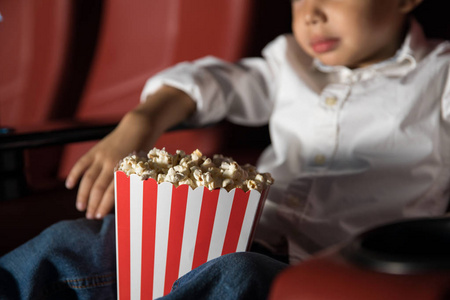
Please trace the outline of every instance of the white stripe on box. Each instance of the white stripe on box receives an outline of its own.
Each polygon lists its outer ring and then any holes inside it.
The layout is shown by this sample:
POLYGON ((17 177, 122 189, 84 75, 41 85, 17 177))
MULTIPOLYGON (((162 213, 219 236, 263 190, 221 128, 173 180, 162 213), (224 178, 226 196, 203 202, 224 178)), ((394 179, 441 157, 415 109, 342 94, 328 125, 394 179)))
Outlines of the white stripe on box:
POLYGON ((253 225, 256 219, 256 215, 261 195, 258 191, 251 189, 245 213, 244 219, 241 230, 236 251, 245 251, 248 243, 253 225))
POLYGON ((203 198, 204 188, 198 188, 194 190, 189 188, 186 210, 182 245, 180 263, 179 272, 178 276, 181 277, 192 269, 192 267, 196 241, 201 208, 202 204, 202 201, 198 201, 203 198))
POLYGON ((235 189, 229 192, 222 188, 220 191, 214 222, 208 256, 208 261, 214 258, 219 257, 222 253, 223 246, 226 233, 227 229, 235 192, 235 189))
POLYGON ((131 299, 140 299, 141 283, 141 269, 142 247, 142 225, 143 203, 143 182, 138 175, 134 174, 130 176, 130 255, 130 295, 131 299))
MULTIPOLYGON (((120 285, 119 282, 119 278, 118 274, 120 274, 119 271, 119 264, 118 245, 118 238, 117 221, 117 217, 115 219, 116 231, 115 229, 116 245, 116 252, 117 250, 116 259, 117 279, 117 292, 118 298, 120 294, 119 289, 120 285)), ((114 180, 115 186, 114 190, 115 204, 115 216, 117 216, 117 173, 115 171, 114 174, 114 180)))
POLYGON ((172 198, 172 192, 173 184, 165 182, 158 185, 157 206, 156 224, 155 243, 154 273, 153 298, 163 297, 164 293, 164 289, 166 266, 170 220, 170 214, 172 198))

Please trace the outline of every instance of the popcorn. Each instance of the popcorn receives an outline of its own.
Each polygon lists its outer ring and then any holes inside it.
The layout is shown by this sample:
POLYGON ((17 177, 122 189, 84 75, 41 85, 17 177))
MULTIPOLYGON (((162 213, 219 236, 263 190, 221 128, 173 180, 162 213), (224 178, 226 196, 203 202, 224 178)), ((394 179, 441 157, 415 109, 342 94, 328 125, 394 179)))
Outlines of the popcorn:
POLYGON ((186 184, 193 188, 204 186, 211 190, 218 188, 224 188, 229 191, 235 188, 240 188, 246 191, 255 189, 261 192, 265 188, 273 183, 273 179, 269 173, 258 173, 255 167, 248 164, 241 166, 231 158, 220 155, 214 155, 212 159, 205 156, 198 149, 187 155, 183 150, 177 150, 174 155, 167 152, 165 148, 161 149, 154 148, 148 152, 147 157, 142 157, 135 154, 132 154, 122 159, 116 170, 125 172, 127 176, 135 174, 141 177, 142 180, 153 178, 159 183, 166 182, 170 182, 176 186, 186 184))

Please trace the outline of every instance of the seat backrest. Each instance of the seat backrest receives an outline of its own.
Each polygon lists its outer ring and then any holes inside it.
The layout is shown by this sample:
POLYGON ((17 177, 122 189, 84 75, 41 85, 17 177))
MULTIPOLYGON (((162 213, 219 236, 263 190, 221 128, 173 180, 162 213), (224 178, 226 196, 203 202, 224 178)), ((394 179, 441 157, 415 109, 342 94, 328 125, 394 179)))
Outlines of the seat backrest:
POLYGON ((194 0, 190 1, 168 0, 135 0, 131 1, 107 0, 104 4, 103 19, 101 24, 97 49, 84 93, 79 104, 76 117, 81 119, 115 115, 120 116, 134 107, 139 102, 139 95, 146 80, 153 74, 178 62, 197 58, 207 55, 214 55, 229 60, 235 60, 242 56, 251 18, 251 0, 194 0))
POLYGON ((56 0, 38 1, 16 0, 12 1, 0 1, 0 12, 3 19, 0 23, 0 126, 11 127, 37 124, 48 120, 52 107, 52 103, 58 91, 66 59, 71 29, 71 3, 67 1, 56 0))

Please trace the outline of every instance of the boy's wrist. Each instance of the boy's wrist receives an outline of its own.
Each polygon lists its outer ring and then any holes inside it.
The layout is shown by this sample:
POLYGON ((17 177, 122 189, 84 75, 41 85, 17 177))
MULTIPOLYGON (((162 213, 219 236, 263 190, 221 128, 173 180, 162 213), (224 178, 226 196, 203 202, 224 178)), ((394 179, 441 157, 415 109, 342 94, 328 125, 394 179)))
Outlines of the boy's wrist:
POLYGON ((176 88, 168 86, 162 86, 159 90, 147 97, 146 101, 140 104, 137 108, 132 111, 132 113, 137 114, 144 115, 152 121, 153 128, 161 133, 185 120, 195 112, 196 104, 192 98, 184 92, 176 88))
POLYGON ((133 132, 130 134, 141 141, 134 141, 139 144, 141 148, 145 148, 152 147, 158 138, 167 130, 185 120, 191 114, 195 111, 195 103, 188 95, 181 91, 170 87, 163 87, 155 93, 147 97, 146 101, 142 103, 125 115, 119 125, 121 132, 133 132))

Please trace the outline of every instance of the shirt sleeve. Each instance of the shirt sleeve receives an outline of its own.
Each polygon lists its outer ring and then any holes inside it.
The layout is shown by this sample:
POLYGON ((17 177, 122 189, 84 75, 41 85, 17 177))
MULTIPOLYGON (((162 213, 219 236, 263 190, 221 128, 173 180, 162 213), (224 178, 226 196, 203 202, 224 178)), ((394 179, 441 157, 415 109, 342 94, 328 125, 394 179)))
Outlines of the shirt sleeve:
POLYGON ((445 77, 446 76, 445 80, 444 89, 442 95, 441 103, 442 107, 442 117, 445 121, 446 123, 450 123, 450 65, 447 66, 445 77))
POLYGON ((268 121, 273 107, 274 79, 273 70, 265 58, 248 58, 235 63, 230 63, 214 57, 206 57, 195 61, 180 63, 156 75, 148 80, 141 95, 141 101, 145 101, 146 97, 164 85, 175 87, 187 93, 197 104, 197 111, 187 122, 194 125, 203 125, 216 122, 225 119, 237 124, 252 126, 265 125, 268 121))

